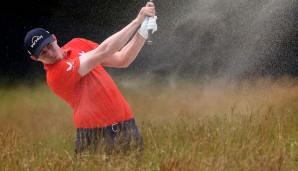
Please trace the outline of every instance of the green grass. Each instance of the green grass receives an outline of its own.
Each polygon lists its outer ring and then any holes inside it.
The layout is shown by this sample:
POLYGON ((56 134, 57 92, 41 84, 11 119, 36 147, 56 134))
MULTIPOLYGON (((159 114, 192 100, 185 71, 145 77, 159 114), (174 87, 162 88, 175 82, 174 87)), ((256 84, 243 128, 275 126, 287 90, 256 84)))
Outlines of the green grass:
POLYGON ((115 155, 107 156, 103 154, 89 155, 83 155, 77 163, 73 161, 75 134, 75 128, 72 122, 72 111, 66 103, 54 95, 44 83, 31 87, 24 85, 0 88, 0 170, 126 170, 286 170, 298 170, 298 80, 289 78, 272 81, 268 79, 249 81, 225 83, 204 83, 176 80, 171 80, 167 83, 159 84, 149 81, 135 80, 120 80, 116 82, 131 106, 144 141, 145 149, 142 158, 135 160, 134 154, 126 155, 115 155))

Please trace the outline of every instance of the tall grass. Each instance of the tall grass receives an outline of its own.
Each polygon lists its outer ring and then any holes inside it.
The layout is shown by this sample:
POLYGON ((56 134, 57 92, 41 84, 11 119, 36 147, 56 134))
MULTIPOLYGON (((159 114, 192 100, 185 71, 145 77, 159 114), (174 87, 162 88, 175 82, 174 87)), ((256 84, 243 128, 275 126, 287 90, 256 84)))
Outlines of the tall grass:
POLYGON ((117 84, 130 104, 144 141, 145 149, 142 157, 136 160, 133 153, 129 155, 113 155, 107 156, 103 154, 89 155, 84 155, 75 163, 73 157, 74 153, 75 129, 72 122, 72 111, 66 103, 54 95, 43 82, 33 87, 25 86, 5 87, 0 89, 0 170, 7 170, 156 170, 298 170, 298 80, 291 78, 284 78, 279 80, 261 79, 248 81, 224 83, 216 82, 206 83, 177 80, 173 80, 160 84, 154 82, 139 80, 118 80, 117 84))

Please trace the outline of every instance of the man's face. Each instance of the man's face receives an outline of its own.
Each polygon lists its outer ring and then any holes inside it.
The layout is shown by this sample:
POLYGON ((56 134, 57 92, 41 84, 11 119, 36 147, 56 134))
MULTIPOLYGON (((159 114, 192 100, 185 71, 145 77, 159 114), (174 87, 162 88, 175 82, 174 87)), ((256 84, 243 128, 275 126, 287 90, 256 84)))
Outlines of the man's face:
POLYGON ((64 53, 60 48, 57 43, 57 40, 55 40, 55 41, 48 44, 44 46, 39 56, 36 60, 43 62, 45 64, 54 64, 58 62, 64 58, 64 53))

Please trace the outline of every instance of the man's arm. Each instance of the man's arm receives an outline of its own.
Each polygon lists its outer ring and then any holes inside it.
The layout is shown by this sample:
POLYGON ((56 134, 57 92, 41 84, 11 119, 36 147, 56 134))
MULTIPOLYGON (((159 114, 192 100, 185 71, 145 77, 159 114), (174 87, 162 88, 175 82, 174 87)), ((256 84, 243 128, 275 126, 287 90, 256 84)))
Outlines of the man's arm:
POLYGON ((105 66, 113 67, 122 68, 128 67, 134 60, 137 56, 144 44, 146 39, 142 37, 139 33, 136 33, 132 40, 119 51, 115 53, 108 58, 105 58, 101 64, 105 66))
POLYGON ((148 2, 146 6, 141 9, 136 19, 134 20, 128 25, 118 32, 111 36, 103 42, 95 49, 84 54, 80 58, 80 67, 78 70, 79 74, 83 76, 90 72, 93 68, 100 64, 102 65, 118 67, 122 67, 126 66, 132 62, 136 57, 140 50, 144 44, 145 40, 143 37, 138 34, 136 34, 132 40, 124 47, 123 47, 128 41, 130 37, 134 34, 136 30, 144 20, 145 16, 155 16, 155 10, 154 3, 148 2))

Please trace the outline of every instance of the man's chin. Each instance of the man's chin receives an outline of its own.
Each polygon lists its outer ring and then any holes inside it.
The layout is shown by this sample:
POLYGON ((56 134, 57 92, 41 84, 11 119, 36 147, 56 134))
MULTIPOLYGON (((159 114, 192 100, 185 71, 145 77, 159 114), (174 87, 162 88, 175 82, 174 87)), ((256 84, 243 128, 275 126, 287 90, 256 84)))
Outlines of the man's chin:
POLYGON ((62 58, 64 57, 55 57, 53 61, 53 63, 56 63, 64 59, 62 58))

